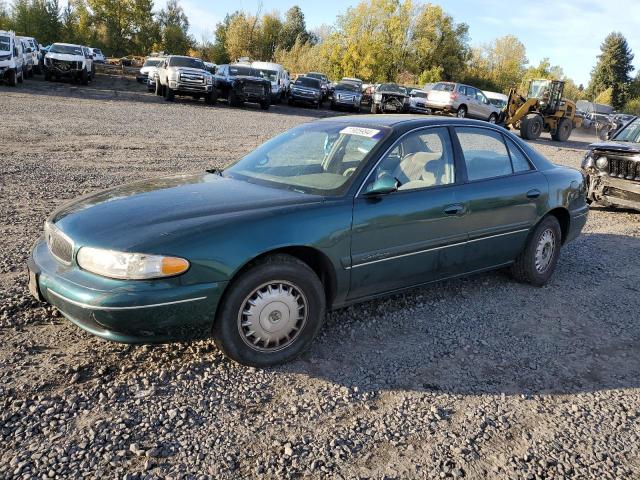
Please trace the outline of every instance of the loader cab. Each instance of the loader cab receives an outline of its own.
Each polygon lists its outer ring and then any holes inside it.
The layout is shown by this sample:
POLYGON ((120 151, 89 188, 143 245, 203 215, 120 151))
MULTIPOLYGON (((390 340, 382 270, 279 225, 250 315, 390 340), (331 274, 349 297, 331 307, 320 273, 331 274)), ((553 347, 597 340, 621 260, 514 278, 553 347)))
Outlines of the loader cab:
POLYGON ((541 80, 530 80, 527 98, 536 98, 539 100, 540 110, 544 115, 553 115, 559 110, 561 106, 564 83, 563 81, 543 79, 541 80))

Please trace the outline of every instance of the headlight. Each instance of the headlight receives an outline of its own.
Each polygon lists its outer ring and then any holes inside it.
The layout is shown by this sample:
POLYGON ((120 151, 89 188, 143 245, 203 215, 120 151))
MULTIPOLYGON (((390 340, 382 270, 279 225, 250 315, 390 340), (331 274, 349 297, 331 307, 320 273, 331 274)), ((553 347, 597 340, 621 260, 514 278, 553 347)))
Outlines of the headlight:
POLYGON ((118 279, 136 280, 158 278, 179 275, 187 271, 189 267, 189 262, 182 258, 113 251, 89 247, 81 247, 78 252, 76 258, 78 265, 83 269, 101 276, 118 279))
POLYGON ((210 77, 206 77, 206 84, 208 85, 212 85, 213 83, 213 78, 209 76, 210 77))
POLYGON ((605 170, 608 166, 608 160, 606 156, 601 156, 596 160, 596 164, 597 168, 601 170, 605 170))
POLYGON ((581 164, 581 168, 586 169, 590 169, 594 167, 594 160, 591 154, 589 152, 584 158, 581 164))
POLYGON ((378 93, 375 93, 373 96, 373 97, 375 101, 379 101, 382 100, 382 94, 378 93))

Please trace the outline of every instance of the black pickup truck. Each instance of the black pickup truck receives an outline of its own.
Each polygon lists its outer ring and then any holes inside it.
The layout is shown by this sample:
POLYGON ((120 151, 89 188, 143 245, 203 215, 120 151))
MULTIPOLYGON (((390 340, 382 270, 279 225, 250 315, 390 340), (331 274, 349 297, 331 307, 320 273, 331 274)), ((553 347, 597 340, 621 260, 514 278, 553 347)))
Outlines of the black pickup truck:
POLYGON ((229 65, 218 65, 215 76, 218 93, 218 98, 227 99, 231 106, 241 106, 246 102, 259 104, 262 109, 267 110, 270 106, 271 82, 267 79, 263 78, 258 70, 254 69, 248 65, 240 64, 233 64, 229 65))

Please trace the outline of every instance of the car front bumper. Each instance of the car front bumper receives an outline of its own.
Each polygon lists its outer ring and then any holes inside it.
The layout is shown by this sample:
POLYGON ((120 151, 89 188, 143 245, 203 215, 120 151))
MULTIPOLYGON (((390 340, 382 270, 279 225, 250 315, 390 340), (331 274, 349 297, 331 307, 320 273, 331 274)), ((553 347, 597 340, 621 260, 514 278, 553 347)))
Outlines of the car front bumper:
POLYGON ((449 103, 429 101, 427 101, 426 103, 425 101, 426 108, 430 110, 440 111, 448 113, 456 111, 456 109, 453 104, 449 103))
POLYGON ((70 321, 85 330, 103 339, 125 343, 154 343, 207 337, 211 335, 216 309, 227 282, 221 282, 185 285, 162 285, 154 281, 126 281, 109 279, 85 272, 74 266, 64 266, 52 256, 42 237, 34 247, 28 260, 30 292, 37 298, 54 306, 70 321))
POLYGON ((588 189, 587 198, 591 200, 606 206, 615 206, 633 209, 640 211, 640 182, 633 180, 619 178, 602 175, 602 176, 592 173, 587 173, 588 189))
POLYGON ((202 94, 211 93, 214 88, 212 84, 188 84, 183 82, 170 80, 169 83, 170 88, 178 92, 198 93, 202 94))
POLYGON ((303 103, 312 105, 316 105, 321 102, 321 98, 320 97, 312 96, 314 97, 309 96, 305 96, 297 94, 292 93, 291 98, 294 102, 299 103, 303 103))

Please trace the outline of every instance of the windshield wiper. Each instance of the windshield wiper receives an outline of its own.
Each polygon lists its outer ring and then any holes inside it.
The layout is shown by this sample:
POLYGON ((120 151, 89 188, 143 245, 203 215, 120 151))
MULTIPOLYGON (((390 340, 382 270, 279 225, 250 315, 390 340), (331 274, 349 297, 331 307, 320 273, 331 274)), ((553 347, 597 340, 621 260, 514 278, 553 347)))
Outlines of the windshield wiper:
POLYGON ((223 177, 223 170, 216 168, 212 168, 210 169, 209 169, 204 170, 208 173, 215 174, 221 177, 223 177))

